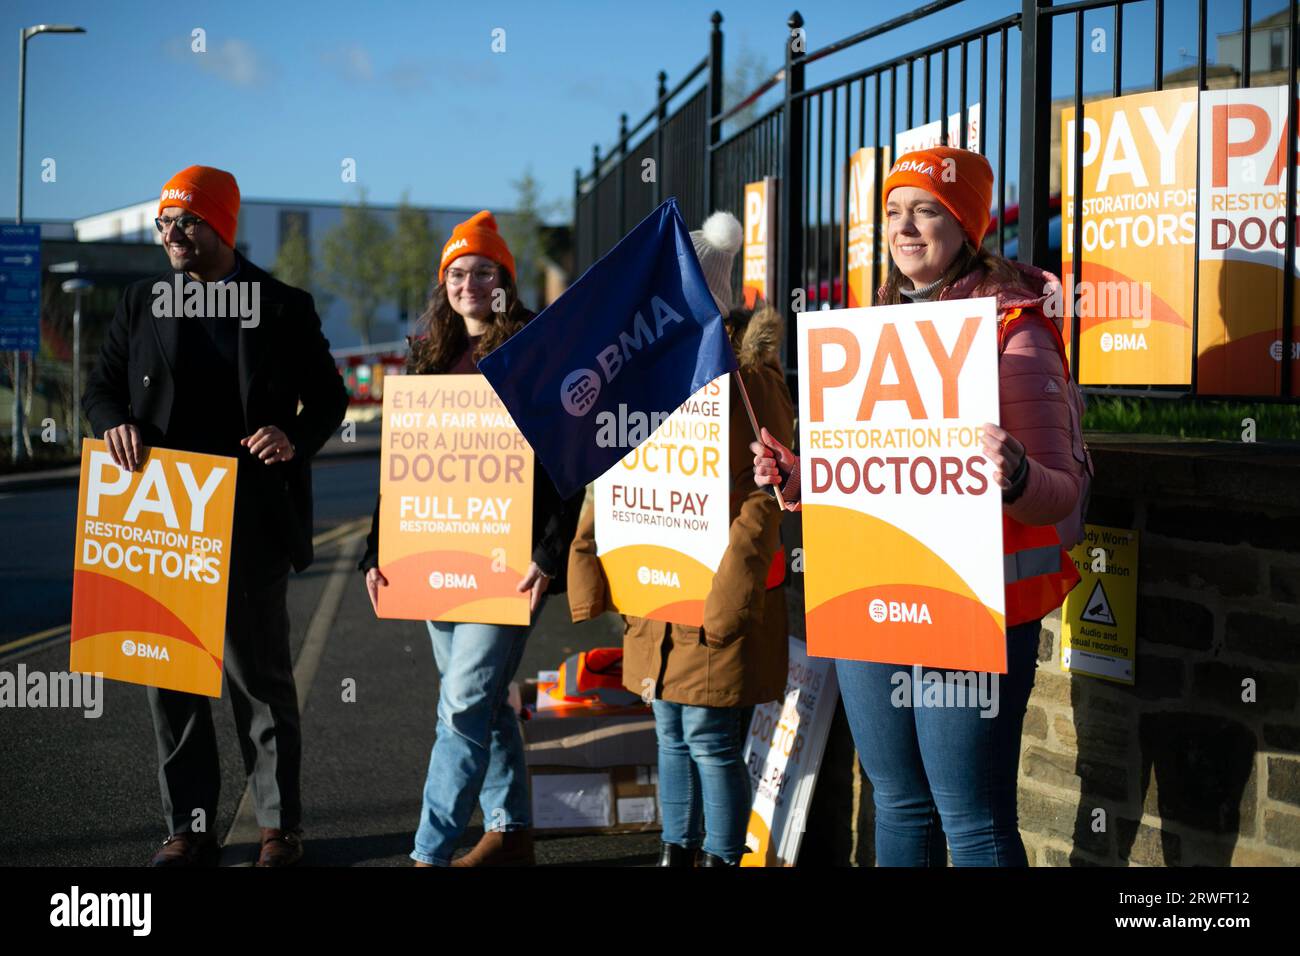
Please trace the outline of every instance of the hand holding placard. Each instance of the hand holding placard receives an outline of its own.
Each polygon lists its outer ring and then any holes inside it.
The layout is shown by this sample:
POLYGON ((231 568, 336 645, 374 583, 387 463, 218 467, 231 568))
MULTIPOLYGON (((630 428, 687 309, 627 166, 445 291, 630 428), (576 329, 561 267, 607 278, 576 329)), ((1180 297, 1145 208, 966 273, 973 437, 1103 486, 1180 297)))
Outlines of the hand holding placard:
POLYGON ((993 478, 996 484, 1005 491, 1012 487, 1013 477, 1017 475, 1025 458, 1025 450, 1023 444, 1007 431, 991 423, 984 423, 982 427, 981 445, 984 455, 994 469, 993 478))

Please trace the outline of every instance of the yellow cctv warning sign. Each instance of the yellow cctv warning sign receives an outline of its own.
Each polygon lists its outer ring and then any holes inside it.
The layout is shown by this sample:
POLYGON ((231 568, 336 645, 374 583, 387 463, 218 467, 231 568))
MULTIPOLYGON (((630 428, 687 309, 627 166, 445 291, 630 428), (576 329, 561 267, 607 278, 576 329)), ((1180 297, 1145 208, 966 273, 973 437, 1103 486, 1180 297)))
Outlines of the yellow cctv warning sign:
POLYGON ((1082 579, 1067 597, 1062 612, 1061 668, 1065 671, 1085 674, 1127 684, 1134 684, 1135 670, 1138 534, 1135 530, 1085 525, 1085 541, 1070 552, 1082 579))
POLYGON ((1111 607, 1101 580, 1097 580, 1090 596, 1084 605, 1084 609, 1080 615, 1081 621, 1110 626, 1114 626, 1116 622, 1111 607))

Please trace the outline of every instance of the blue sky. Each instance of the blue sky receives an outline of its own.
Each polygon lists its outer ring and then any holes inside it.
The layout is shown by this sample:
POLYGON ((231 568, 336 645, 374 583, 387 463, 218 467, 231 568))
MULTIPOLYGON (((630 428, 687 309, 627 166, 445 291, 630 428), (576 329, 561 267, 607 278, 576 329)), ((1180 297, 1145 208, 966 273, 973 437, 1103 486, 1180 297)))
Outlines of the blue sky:
MULTIPOLYGON (((301 0, 169 3, 152 0, 10 0, 0 13, 0 217, 14 215, 17 31, 33 23, 74 23, 89 31, 81 36, 38 36, 28 45, 26 218, 74 218, 151 197, 171 173, 194 162, 234 171, 246 196, 325 201, 353 199, 357 188, 340 179, 340 162, 350 156, 373 202, 396 202, 405 189, 418 204, 502 208, 514 201, 510 182, 531 166, 548 200, 571 198, 574 166, 589 165, 593 141, 611 145, 622 109, 637 118, 651 106, 657 70, 668 70, 670 85, 706 52, 711 10, 722 9, 729 58, 748 50, 777 67, 793 0, 698 3, 664 0, 653 3, 493 2, 454 5, 434 2, 301 0), (40 182, 42 158, 57 160, 57 182, 40 182), (191 52, 191 30, 206 30, 207 53, 191 52), (492 53, 492 30, 505 29, 506 53, 492 53)), ((1017 0, 970 0, 961 6, 810 68, 809 85, 1018 10, 1017 0)), ((858 2, 801 3, 811 50, 897 14, 905 5, 858 2)), ((1125 21, 1126 84, 1150 77, 1151 2, 1134 6, 1125 21)), ((1195 1, 1167 0, 1166 68, 1191 60, 1177 55, 1178 47, 1195 48, 1195 1)), ((1215 33, 1238 28, 1241 3, 1223 0, 1210 3, 1210 57, 1215 33)), ((1089 57, 1087 84, 1109 85, 1110 58, 1089 57)), ((1072 65, 1058 55, 1058 93, 1069 89, 1072 65)), ((1256 17, 1281 8, 1283 0, 1255 0, 1256 17)), ((1087 28, 1111 23, 1107 12, 1089 15, 1087 28)), ((1057 50, 1069 50, 1069 37, 1058 37, 1057 50)))

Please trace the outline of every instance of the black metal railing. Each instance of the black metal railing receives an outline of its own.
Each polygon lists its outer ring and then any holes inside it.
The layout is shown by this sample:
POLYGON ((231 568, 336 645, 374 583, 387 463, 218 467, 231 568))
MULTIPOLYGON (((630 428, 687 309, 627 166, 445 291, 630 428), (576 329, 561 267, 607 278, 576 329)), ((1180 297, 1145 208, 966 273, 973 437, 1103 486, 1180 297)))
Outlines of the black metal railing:
MULTIPOLYGON (((722 16, 713 13, 707 54, 670 91, 661 72, 654 107, 630 130, 623 115, 616 145, 605 158, 595 149, 591 171, 575 176, 575 241, 581 272, 665 197, 676 196, 689 225, 695 228, 712 208, 740 210, 745 182, 777 177, 777 276, 770 300, 787 311, 848 305, 848 168, 851 154, 863 147, 894 147, 898 134, 938 120, 940 142, 948 143, 948 116, 958 114, 953 145, 976 149, 989 158, 995 174, 993 242, 1000 253, 1014 240, 1014 257, 1057 271, 1061 265, 1049 243, 1049 228, 1060 214, 1059 157, 1053 153, 1062 109, 1072 105, 1080 123, 1090 100, 1107 92, 1084 89, 1085 18, 1110 17, 1111 95, 1178 84, 1207 89, 1207 0, 1085 0, 1054 5, 1052 0, 1021 0, 1020 11, 812 86, 805 85, 807 69, 925 19, 940 32, 943 20, 936 16, 969 0, 934 0, 893 19, 811 51, 803 49, 804 19, 797 11, 787 18, 782 67, 747 95, 724 109, 722 16), (1165 18, 1195 12, 1197 25, 1196 76, 1165 73, 1165 18), (1071 96, 1053 96, 1053 33, 1073 29, 1074 72, 1071 96), (1125 51, 1136 51, 1154 67, 1150 82, 1124 89, 1125 51), (782 101, 723 139, 722 128, 779 87, 782 101), (1152 10, 1155 28, 1150 38, 1124 29, 1126 10, 1139 4, 1152 10), (1007 129, 1019 130, 1018 156, 1008 156, 1007 129), (977 142, 965 142, 974 108, 978 107, 977 142), (652 184, 642 178, 647 160, 657 173, 652 184)), ((1295 313, 1295 187, 1288 189, 1281 314, 1289 318, 1295 313)), ((1281 322, 1280 396, 1291 395, 1293 332, 1291 320, 1281 322)), ((1081 249, 1082 137, 1075 137, 1073 248, 1081 249)), ((1252 3, 1242 0, 1241 86, 1251 84, 1252 3)), ((1285 75, 1294 91, 1297 73, 1297 3, 1291 2, 1285 75)), ((879 229, 871 257, 872 288, 883 282, 879 229)), ((1146 386, 1140 394, 1186 395, 1187 386, 1146 386)), ((1287 143, 1296 143, 1296 101, 1289 97, 1287 143)), ((790 321, 784 362, 793 376, 794 322, 790 321)), ((1193 320, 1191 394, 1196 392, 1197 321, 1193 320)), ((1079 322, 1071 323, 1075 376, 1079 374, 1079 322)), ((1287 183, 1295 183, 1296 152, 1287 150, 1287 183)), ((1098 388, 1123 394, 1135 389, 1098 388)))

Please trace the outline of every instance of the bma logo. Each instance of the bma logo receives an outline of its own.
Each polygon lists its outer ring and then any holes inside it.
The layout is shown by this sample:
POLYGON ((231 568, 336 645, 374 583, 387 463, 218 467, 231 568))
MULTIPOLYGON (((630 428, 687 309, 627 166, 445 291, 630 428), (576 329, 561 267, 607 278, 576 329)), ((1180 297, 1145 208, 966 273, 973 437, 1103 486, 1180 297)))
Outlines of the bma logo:
POLYGON ((476 577, 472 574, 461 574, 453 572, 446 573, 434 571, 429 574, 428 583, 432 589, 477 589, 476 577))
POLYGON ((933 624, 928 607, 925 603, 916 604, 893 601, 887 602, 878 598, 870 602, 868 610, 870 618, 876 623, 882 623, 886 622, 928 624, 933 624))
POLYGON ((1112 351, 1126 351, 1147 350, 1148 347, 1143 333, 1126 334, 1105 332, 1101 334, 1099 344, 1102 351, 1108 353, 1112 351))
MULTIPOLYGON (((648 307, 644 305, 631 316, 631 330, 619 332, 617 340, 601 349, 595 356, 595 363, 603 374, 604 384, 609 384, 633 359, 633 353, 649 349, 662 340, 670 326, 683 323, 686 319, 661 297, 652 295, 648 304, 650 319, 644 317, 648 307)), ((560 386, 560 397, 566 411, 577 418, 585 415, 593 405, 601 387, 600 377, 591 368, 578 368, 566 375, 560 386)))
POLYGON ((165 646, 152 645, 126 638, 121 645, 121 652, 128 657, 141 657, 170 662, 169 656, 165 646))
POLYGON ((443 262, 447 261, 459 250, 468 247, 468 239, 462 238, 448 246, 442 257, 443 262))
POLYGON ((934 165, 925 162, 921 160, 914 160, 904 159, 895 164, 890 173, 902 171, 915 172, 933 178, 935 169, 934 165))
POLYGON ((667 571, 641 566, 637 572, 637 580, 643 585, 651 585, 669 587, 680 589, 680 583, 678 575, 675 571, 667 571))
POLYGON ((581 417, 588 413, 594 405, 601 389, 601 380, 595 371, 585 368, 580 368, 570 373, 561 384, 561 401, 566 412, 575 417, 581 417))

